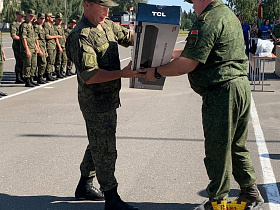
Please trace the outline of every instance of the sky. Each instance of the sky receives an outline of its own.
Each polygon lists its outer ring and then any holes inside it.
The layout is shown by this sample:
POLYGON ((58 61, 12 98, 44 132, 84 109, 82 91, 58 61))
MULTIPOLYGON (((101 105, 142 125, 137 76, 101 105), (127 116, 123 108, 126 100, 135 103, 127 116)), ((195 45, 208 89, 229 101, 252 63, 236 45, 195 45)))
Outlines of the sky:
MULTIPOLYGON (((192 10, 192 4, 185 2, 183 1, 185 0, 148 0, 149 5, 150 4, 163 5, 168 5, 168 6, 172 5, 181 6, 183 10, 185 10, 187 13, 191 8, 192 10)), ((225 2, 225 0, 222 1, 225 2)))

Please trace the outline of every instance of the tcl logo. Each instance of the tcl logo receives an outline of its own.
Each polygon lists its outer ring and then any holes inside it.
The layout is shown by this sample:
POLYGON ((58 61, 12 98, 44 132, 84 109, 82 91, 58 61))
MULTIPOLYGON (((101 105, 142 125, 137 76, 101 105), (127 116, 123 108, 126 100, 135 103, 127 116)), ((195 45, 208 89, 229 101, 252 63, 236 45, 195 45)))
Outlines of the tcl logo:
POLYGON ((164 17, 165 17, 167 16, 163 13, 165 12, 152 12, 153 16, 164 17))

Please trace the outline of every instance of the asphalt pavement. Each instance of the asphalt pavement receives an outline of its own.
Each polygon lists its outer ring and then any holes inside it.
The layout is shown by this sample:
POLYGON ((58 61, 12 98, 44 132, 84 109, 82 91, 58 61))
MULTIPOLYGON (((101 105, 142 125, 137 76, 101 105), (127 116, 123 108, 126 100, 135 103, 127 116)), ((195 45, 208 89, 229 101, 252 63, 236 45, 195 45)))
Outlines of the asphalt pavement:
MULTIPOLYGON (((80 176, 79 167, 87 142, 85 124, 77 102, 77 85, 76 76, 69 77, 34 88, 27 88, 22 85, 14 84, 14 61, 10 36, 3 36, 4 49, 8 58, 4 65, 4 78, 0 87, 0 91, 8 93, 9 97, 0 98, 0 210, 79 210, 86 209, 103 210, 103 202, 75 201, 74 196, 74 191, 80 176)), ((208 179, 203 161, 204 157, 204 141, 201 118, 201 97, 192 91, 188 81, 187 75, 167 78, 163 90, 142 90, 129 88, 129 79, 122 79, 121 106, 118 110, 117 144, 118 154, 116 169, 116 174, 119 184, 119 193, 123 199, 133 205, 137 206, 142 210, 183 210, 192 209, 207 198, 206 187, 208 183, 208 179)), ((258 178, 258 185, 265 199, 264 210, 280 210, 279 183, 280 154, 279 150, 280 142, 280 78, 274 74, 274 62, 266 62, 265 91, 252 91, 253 104, 249 130, 248 145, 258 178)), ((120 57, 123 67, 128 64, 131 54, 131 49, 120 48, 120 57)), ((232 185, 229 199, 233 200, 239 193, 238 186, 232 177, 232 185)), ((178 37, 176 48, 183 48, 185 44, 184 37, 178 37)))

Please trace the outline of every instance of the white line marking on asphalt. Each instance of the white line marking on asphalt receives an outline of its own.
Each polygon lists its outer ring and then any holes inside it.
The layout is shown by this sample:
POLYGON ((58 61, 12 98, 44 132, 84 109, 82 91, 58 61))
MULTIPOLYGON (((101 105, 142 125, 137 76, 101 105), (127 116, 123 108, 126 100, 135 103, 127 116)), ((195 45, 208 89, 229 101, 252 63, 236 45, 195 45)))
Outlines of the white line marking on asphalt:
POLYGON ((276 186, 276 181, 272 166, 270 160, 269 155, 264 136, 260 123, 258 115, 253 98, 251 95, 252 102, 251 105, 251 114, 252 122, 256 139, 256 143, 257 143, 260 161, 263 173, 264 181, 264 186, 266 189, 269 205, 270 210, 280 210, 280 197, 277 185, 276 186))
POLYGON ((6 61, 10 60, 14 60, 16 58, 6 58, 6 61))

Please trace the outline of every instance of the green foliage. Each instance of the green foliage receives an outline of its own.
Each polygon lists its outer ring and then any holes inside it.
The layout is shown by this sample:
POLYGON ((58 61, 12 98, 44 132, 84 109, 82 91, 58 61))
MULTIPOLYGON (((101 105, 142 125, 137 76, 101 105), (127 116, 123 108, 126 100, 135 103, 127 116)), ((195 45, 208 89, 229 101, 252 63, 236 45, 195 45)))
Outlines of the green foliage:
POLYGON ((17 0, 4 0, 3 3, 4 8, 3 9, 1 15, 1 22, 10 23, 14 21, 15 21, 16 15, 16 11, 19 10, 20 6, 20 5, 17 0))
POLYGON ((136 10, 138 3, 148 3, 148 0, 113 0, 119 4, 119 6, 118 7, 114 7, 110 9, 110 14, 116 14, 121 12, 125 12, 129 11, 129 8, 132 7, 133 7, 133 12, 135 15, 136 11, 136 10))
POLYGON ((191 10, 187 13, 185 10, 182 14, 181 21, 181 29, 186 30, 184 29, 188 29, 188 30, 192 27, 193 23, 196 19, 197 17, 195 12, 191 10))
MULTIPOLYGON (((244 18, 244 19, 248 20, 249 24, 257 21, 258 9, 259 1, 257 0, 227 0, 228 5, 236 14, 240 14, 242 19, 244 18)), ((263 16, 263 18, 272 20, 280 16, 280 0, 262 0, 263 16)))

